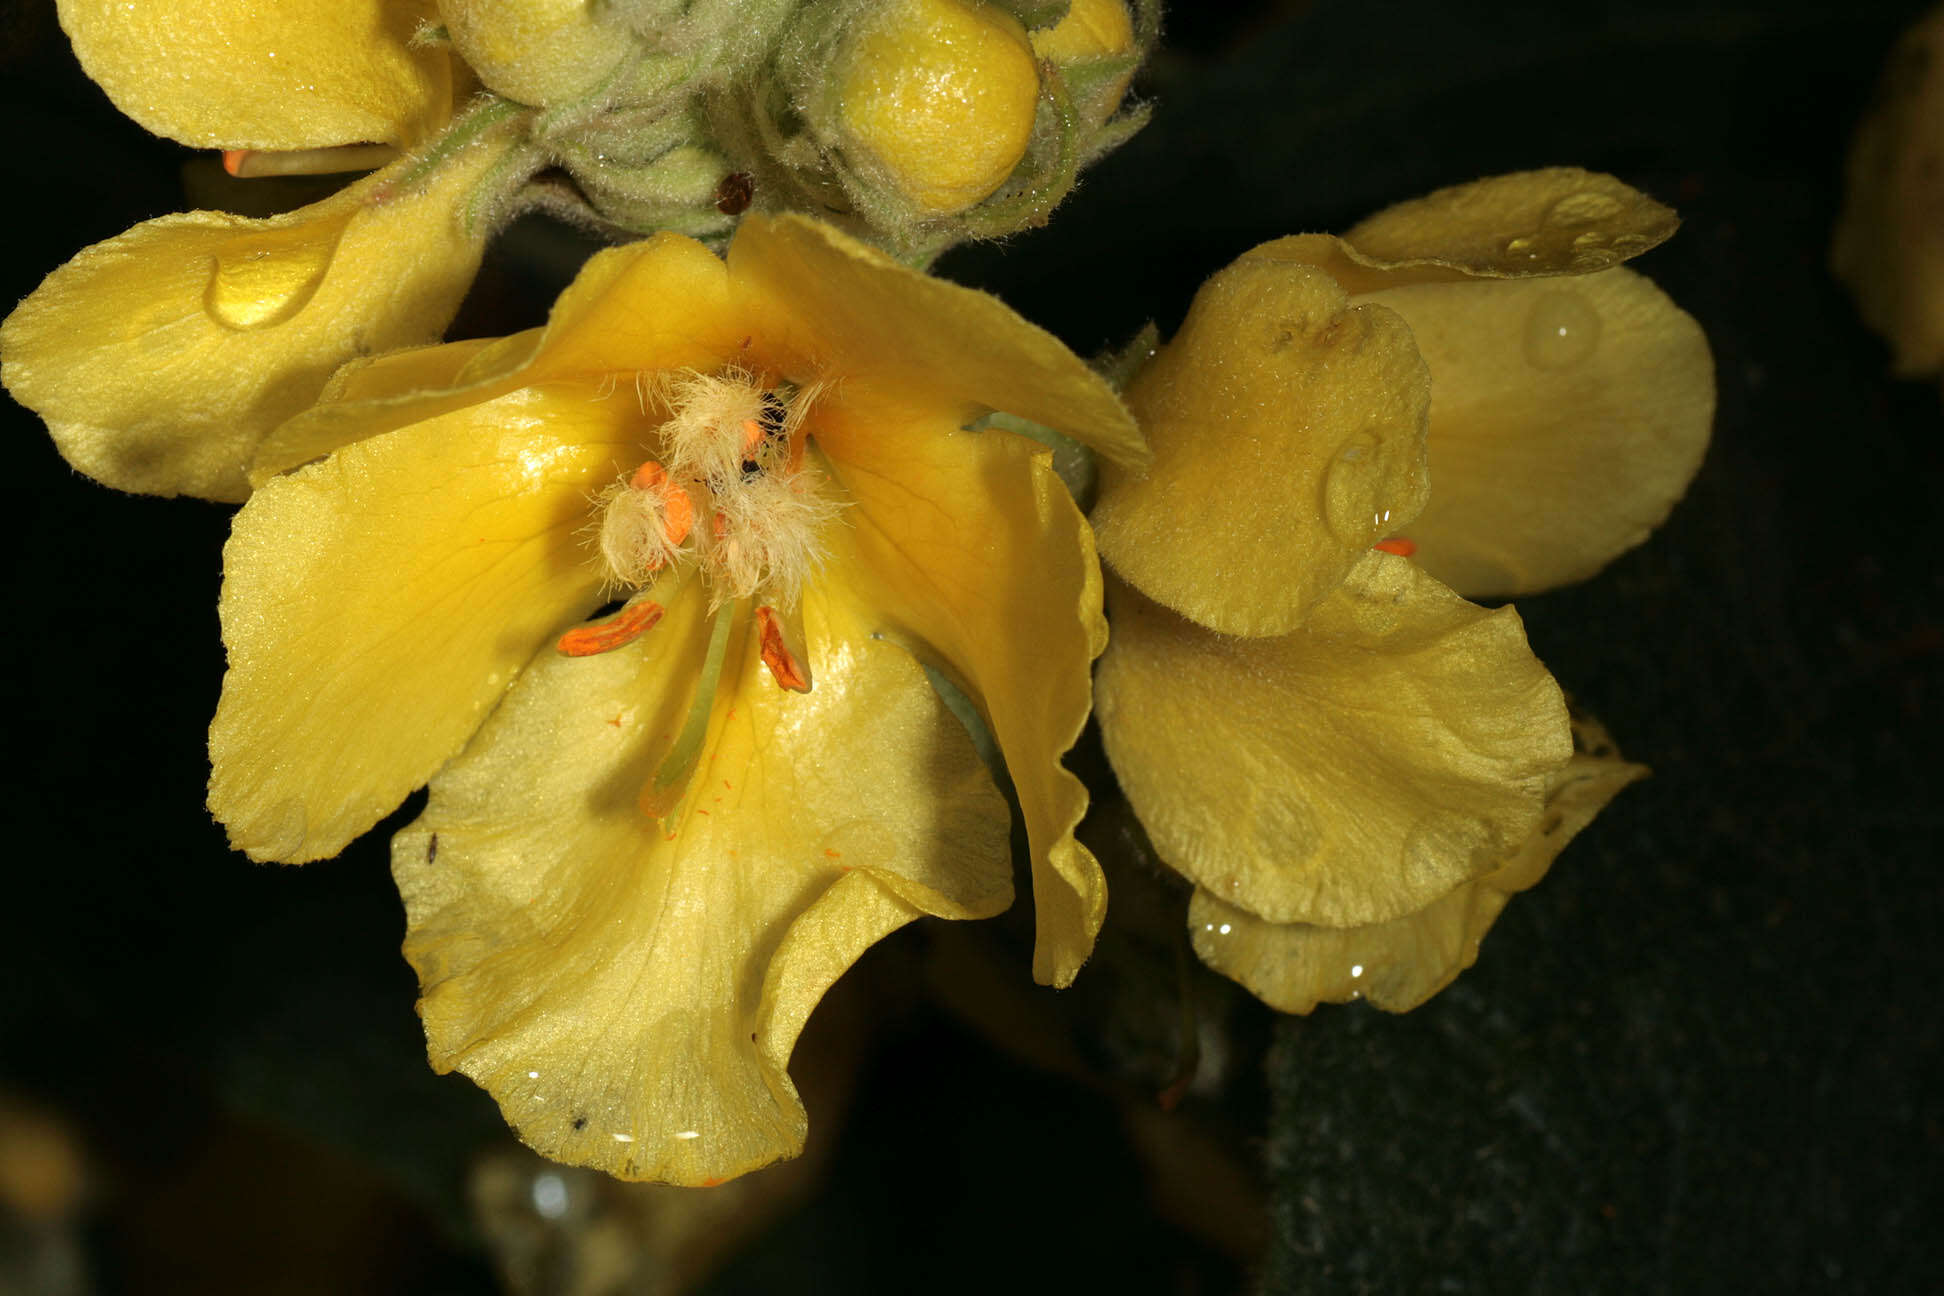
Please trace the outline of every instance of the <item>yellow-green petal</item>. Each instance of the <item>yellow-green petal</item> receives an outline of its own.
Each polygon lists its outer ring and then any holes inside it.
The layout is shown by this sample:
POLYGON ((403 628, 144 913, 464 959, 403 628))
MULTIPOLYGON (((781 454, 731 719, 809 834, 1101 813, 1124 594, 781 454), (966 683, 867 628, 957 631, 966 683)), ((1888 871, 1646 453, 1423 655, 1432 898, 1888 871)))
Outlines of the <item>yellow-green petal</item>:
POLYGON ((48 277, 0 326, 0 355, 7 389, 46 420, 63 455, 76 468, 119 490, 240 500, 249 493, 246 471, 263 435, 314 399, 336 367, 357 356, 435 339, 450 320, 479 266, 486 229, 465 219, 464 204, 497 155, 482 144, 455 156, 418 186, 405 186, 400 162, 310 207, 262 221, 202 211, 159 218, 85 250, 48 277))
POLYGON ((797 216, 745 217, 728 252, 730 270, 758 317, 758 330, 772 345, 791 349, 832 373, 948 411, 962 424, 989 410, 1003 410, 1058 430, 1118 463, 1136 467, 1147 461, 1140 430, 1110 388, 1056 338, 1021 318, 995 297, 919 273, 821 223, 797 216))
POLYGON ((1008 814, 967 737, 907 653, 877 637, 839 582, 823 580, 806 592, 802 610, 816 687, 799 695, 776 687, 744 626, 735 633, 701 764, 682 805, 664 822, 642 815, 636 799, 686 712, 706 632, 703 590, 691 583, 658 627, 626 649, 587 659, 544 654, 529 667, 471 745, 434 780, 427 812, 394 842, 394 871, 408 910, 407 956, 421 975, 423 1015, 434 1065, 468 1074, 492 1093, 522 1138, 547 1156, 629 1178, 706 1185, 798 1153, 807 1119, 786 1068, 797 1035, 820 996, 871 943, 921 913, 964 919, 991 915, 1009 903, 1008 814))
POLYGON ((1901 37, 1890 58, 1874 104, 1858 128, 1847 162, 1843 208, 1837 220, 1831 254, 1831 271, 1849 288, 1865 321, 1891 344, 1895 372, 1907 378, 1944 371, 1944 166, 1944 8, 1928 13, 1901 37))
POLYGON ((1430 500, 1408 531, 1424 569, 1468 597, 1523 595, 1583 579, 1647 538, 1684 494, 1708 446, 1716 396, 1711 355, 1701 327, 1649 281, 1625 268, 1570 278, 1465 281, 1389 288, 1359 298, 1392 308, 1408 322, 1431 373, 1430 500))
POLYGON ((1547 780, 1572 754, 1566 712, 1558 686, 1528 649, 1519 617, 1510 607, 1488 612, 1464 602, 1402 558, 1373 552, 1316 608, 1302 630, 1277 638, 1228 637, 1201 628, 1117 585, 1112 610, 1113 635, 1095 686, 1104 747, 1125 793, 1164 861, 1215 896, 1272 921, 1344 926, 1380 922, 1411 913, 1490 869, 1539 823, 1547 780))
POLYGON ((1232 634, 1275 635, 1293 630, 1362 558, 1372 543, 1404 528, 1426 498, 1425 423, 1431 393, 1425 369, 1403 320, 1383 307, 1352 306, 1330 275, 1313 266, 1249 256, 1213 277, 1199 292, 1180 331, 1138 375, 1127 393, 1155 453, 1145 476, 1104 464, 1092 519, 1104 559, 1147 596, 1204 625, 1232 634))
POLYGON ((1265 921, 1198 888, 1189 908, 1189 928, 1195 951, 1209 966, 1243 985, 1269 1005, 1283 1012, 1308 1013, 1320 1002, 1344 1002, 1361 998, 1386 1011, 1405 1012, 1427 1001, 1476 961, 1483 938, 1512 895, 1538 883, 1563 848, 1621 789, 1647 774, 1645 768, 1617 758, 1596 724, 1575 719, 1574 729, 1581 748, 1548 782, 1544 817, 1522 845, 1494 869, 1411 914, 1380 924, 1339 928, 1265 921))
POLYGON ((219 148, 303 149, 366 142, 411 146, 450 114, 453 92, 452 62, 441 47, 413 42, 421 26, 438 20, 434 0, 278 0, 267 6, 251 0, 59 0, 59 15, 83 68, 123 112, 150 130, 193 146, 219 148))
POLYGON ((346 367, 335 376, 317 403, 276 429, 262 444, 250 473, 257 483, 350 442, 504 395, 521 388, 561 382, 596 385, 600 398, 645 413, 657 374, 688 369, 712 371, 730 362, 759 367, 774 362, 732 293, 723 261, 694 239, 664 233, 628 246, 606 250, 591 258, 556 302, 545 327, 486 342, 466 341, 384 355, 346 367))
POLYGON ((377 821, 459 750, 535 650, 598 602, 601 574, 584 546, 591 494, 637 462, 633 421, 583 394, 526 391, 347 447, 318 464, 266 484, 237 515, 225 553, 221 616, 230 665, 211 733, 210 809, 229 830, 231 842, 255 858, 295 862, 330 856, 377 821))
POLYGON ((847 575, 887 630, 943 666, 985 714, 1018 794, 1031 848, 1036 930, 1034 976, 1043 983, 1066 986, 1090 953, 1105 913, 1106 887, 1098 862, 1073 836, 1088 801, 1085 787, 1059 763, 1085 724, 1090 704, 1090 664, 1105 642, 1099 571, 1087 526, 1051 465, 1051 455, 1011 433, 959 431, 950 418, 864 398, 860 391, 813 416, 816 440, 831 462, 833 476, 854 502, 842 519, 856 547, 857 572, 847 575))
POLYGON ((1673 211, 1609 175, 1567 166, 1495 176, 1448 188, 1392 206, 1355 225, 1341 240, 1350 258, 1372 269, 1443 268, 1468 276, 1501 277, 1589 273, 1610 268, 1667 240, 1680 224, 1673 211))

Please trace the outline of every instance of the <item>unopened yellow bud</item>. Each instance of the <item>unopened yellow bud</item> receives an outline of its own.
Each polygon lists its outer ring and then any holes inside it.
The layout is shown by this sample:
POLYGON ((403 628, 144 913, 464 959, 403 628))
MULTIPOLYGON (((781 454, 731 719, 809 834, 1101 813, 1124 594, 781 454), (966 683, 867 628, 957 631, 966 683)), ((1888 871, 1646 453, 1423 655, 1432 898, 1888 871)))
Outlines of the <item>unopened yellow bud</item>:
POLYGON ((842 55, 836 78, 840 126, 847 149, 905 196, 923 215, 942 215, 967 209, 999 188, 1019 165, 1028 147, 1040 91, 1035 55, 1023 29, 1009 14, 977 0, 893 0, 861 23, 842 55))
MULTIPOLYGON (((1060 67, 1128 55, 1136 46, 1133 19, 1125 0, 1074 0, 1066 17, 1052 27, 1032 34, 1032 45, 1039 57, 1060 67)), ((1083 112, 1091 125, 1098 126, 1118 110, 1134 72, 1131 66, 1125 73, 1086 96, 1083 112)))
POLYGON ((1060 64, 1126 54, 1135 46, 1132 17, 1124 0, 1073 0, 1068 15, 1053 27, 1032 34, 1031 45, 1041 58, 1060 64))
POLYGON ((593 91, 637 45, 627 27, 600 21, 593 15, 590 0, 437 0, 454 48, 488 88, 516 102, 538 106, 569 102, 593 91))

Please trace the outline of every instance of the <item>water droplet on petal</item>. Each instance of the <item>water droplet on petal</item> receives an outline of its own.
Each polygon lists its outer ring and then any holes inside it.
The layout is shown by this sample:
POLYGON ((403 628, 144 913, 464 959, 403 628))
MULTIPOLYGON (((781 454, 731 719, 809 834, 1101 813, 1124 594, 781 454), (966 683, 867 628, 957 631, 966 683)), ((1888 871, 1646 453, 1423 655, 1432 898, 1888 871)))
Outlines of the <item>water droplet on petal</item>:
POLYGON ((208 314, 224 326, 239 330, 259 329, 281 323, 296 314, 310 299, 322 281, 335 249, 335 239, 303 238, 279 247, 264 247, 260 243, 215 257, 204 301, 208 314))
POLYGON ((1534 367, 1547 370, 1561 370, 1580 363, 1592 355, 1598 344, 1602 320, 1593 305, 1580 293, 1568 290, 1554 290, 1542 294, 1532 303, 1524 326, 1523 349, 1526 358, 1534 367))
POLYGON ((1339 447, 1326 472, 1323 484, 1323 508, 1325 521, 1332 534, 1346 545, 1362 548, 1373 539, 1390 511, 1377 495, 1388 483, 1381 446, 1375 436, 1366 432, 1358 434, 1339 447))

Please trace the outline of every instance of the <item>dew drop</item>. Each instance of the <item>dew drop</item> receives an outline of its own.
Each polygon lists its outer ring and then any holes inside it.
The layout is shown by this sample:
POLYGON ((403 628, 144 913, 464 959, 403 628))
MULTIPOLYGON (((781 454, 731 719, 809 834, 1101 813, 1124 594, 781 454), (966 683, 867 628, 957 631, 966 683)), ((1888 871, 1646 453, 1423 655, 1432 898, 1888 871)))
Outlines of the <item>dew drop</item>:
POLYGON ((209 316, 228 328, 245 331, 272 326, 293 317, 308 302, 323 279, 335 249, 335 241, 306 239, 280 247, 255 246, 215 257, 203 304, 209 316))
POLYGON ((1623 205, 1618 198, 1595 191, 1585 190, 1569 194, 1556 201, 1548 211, 1544 219, 1546 224, 1567 227, 1589 225, 1609 220, 1620 213, 1623 205))
POLYGON ((1326 471, 1322 488, 1324 520, 1332 534, 1346 544, 1359 547, 1368 543, 1378 525, 1377 519, 1388 512, 1377 493, 1388 484, 1379 443, 1372 433, 1362 432, 1339 446, 1326 471))
POLYGON ((1598 313, 1580 292, 1555 290, 1541 294, 1532 304, 1524 326, 1523 349, 1528 362, 1538 369, 1561 370, 1580 363, 1590 357, 1598 345, 1602 322, 1598 313))

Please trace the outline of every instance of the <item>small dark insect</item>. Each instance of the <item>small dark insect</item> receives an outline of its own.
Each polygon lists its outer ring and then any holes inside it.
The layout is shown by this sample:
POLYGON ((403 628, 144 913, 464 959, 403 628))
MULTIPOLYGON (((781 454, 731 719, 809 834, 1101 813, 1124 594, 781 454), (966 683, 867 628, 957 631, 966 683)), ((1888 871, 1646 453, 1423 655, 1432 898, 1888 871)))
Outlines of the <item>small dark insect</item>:
POLYGON ((583 1115, 573 1117, 572 1123, 572 1127, 576 1132, 584 1129, 587 1123, 587 1118, 583 1115))
POLYGON ((429 840, 426 858, 427 863, 435 862, 438 851, 438 836, 436 832, 431 835, 429 840))
POLYGON ((724 176, 717 186, 715 204, 718 211, 726 215, 738 215, 749 207, 753 196, 753 179, 747 172, 733 172, 724 176))

